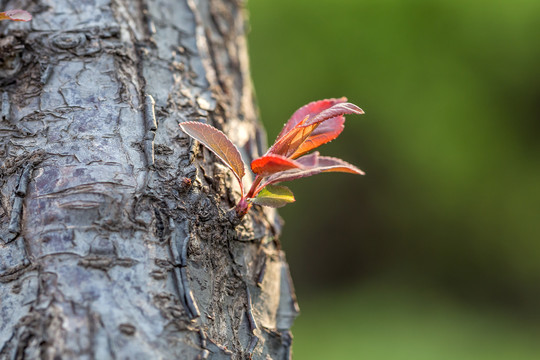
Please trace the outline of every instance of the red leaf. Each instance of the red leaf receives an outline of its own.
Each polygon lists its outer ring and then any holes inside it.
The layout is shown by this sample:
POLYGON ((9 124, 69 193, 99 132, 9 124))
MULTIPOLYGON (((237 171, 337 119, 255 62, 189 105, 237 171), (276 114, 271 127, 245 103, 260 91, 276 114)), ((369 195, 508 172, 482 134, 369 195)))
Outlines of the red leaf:
POLYGON ((275 154, 287 157, 291 157, 302 144, 311 134, 319 124, 315 124, 307 127, 301 126, 308 117, 298 124, 291 130, 274 143, 271 148, 267 152, 267 154, 275 154))
POLYGON ((320 153, 318 152, 313 152, 313 153, 303 156, 295 160, 298 164, 299 163, 305 167, 303 168, 312 168, 318 165, 318 161, 320 153))
POLYGON ((254 160, 251 164, 251 168, 254 173, 261 176, 267 176, 271 175, 275 173, 297 168, 302 168, 302 165, 295 161, 279 155, 271 154, 259 158, 254 160))
POLYGON ((344 116, 339 116, 328 120, 320 124, 300 146, 294 153, 291 157, 296 158, 312 150, 337 138, 344 128, 344 124, 345 120, 344 116))
POLYGON ((278 140, 296 126, 296 125, 307 117, 310 118, 329 108, 338 103, 347 102, 347 97, 343 97, 338 99, 328 99, 316 101, 310 103, 302 107, 295 112, 284 126, 277 138, 276 141, 278 140))
POLYGON ((274 184, 276 183, 290 181, 318 174, 324 172, 343 172, 361 175, 365 174, 364 172, 353 165, 337 158, 320 156, 318 152, 297 159, 297 162, 305 166, 307 166, 303 169, 294 169, 279 173, 269 176, 263 184, 261 184, 259 188, 261 189, 270 184, 274 184), (313 164, 312 166, 307 167, 308 163, 313 164))
POLYGON ((355 166, 338 158, 323 156, 318 158, 319 161, 318 166, 321 170, 321 172, 342 172, 360 175, 365 175, 365 172, 361 170, 355 166))
MULTIPOLYGON (((356 105, 349 103, 337 103, 316 114, 308 115, 287 132, 280 135, 273 146, 268 150, 267 154, 276 154, 291 158, 295 158, 323 144, 336 138, 341 132, 343 128, 343 122, 340 120, 331 120, 350 113, 363 114, 363 111, 356 105), (327 121, 331 122, 322 131, 315 133, 315 131, 320 125, 327 121), (313 133, 316 135, 303 147, 302 146, 313 133)), ((283 130, 288 129, 288 123, 283 130)))
POLYGON ((308 126, 328 120, 337 116, 348 114, 364 114, 363 110, 357 106, 351 103, 345 103, 340 103, 336 104, 329 108, 321 112, 313 118, 311 118, 302 124, 304 126, 308 126))
POLYGON ((237 148, 228 138, 224 133, 209 125, 198 122, 184 122, 179 124, 179 125, 184 132, 207 147, 211 151, 228 167, 232 170, 239 183, 243 193, 243 188, 242 179, 245 174, 244 164, 240 153, 237 148))
POLYGON ((0 20, 25 21, 24 22, 30 21, 32 19, 32 15, 26 11, 17 9, 15 10, 9 10, 5 12, 1 12, 0 15, 0 20))

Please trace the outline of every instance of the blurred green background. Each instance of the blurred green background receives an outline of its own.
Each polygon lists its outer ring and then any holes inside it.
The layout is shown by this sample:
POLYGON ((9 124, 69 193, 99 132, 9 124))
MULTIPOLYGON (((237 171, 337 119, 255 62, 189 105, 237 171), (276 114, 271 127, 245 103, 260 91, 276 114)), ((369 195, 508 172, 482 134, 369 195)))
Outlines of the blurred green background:
POLYGON ((341 157, 368 172, 365 177, 329 173, 289 184, 298 201, 279 212, 286 221, 282 241, 289 260, 302 312, 293 329, 295 359, 540 359, 540 0, 491 1, 441 0, 249 0, 248 5, 251 29, 249 39, 252 72, 263 122, 271 142, 294 110, 312 100, 344 96, 367 111, 365 116, 347 116, 346 129, 337 141, 319 148, 322 154, 341 157))

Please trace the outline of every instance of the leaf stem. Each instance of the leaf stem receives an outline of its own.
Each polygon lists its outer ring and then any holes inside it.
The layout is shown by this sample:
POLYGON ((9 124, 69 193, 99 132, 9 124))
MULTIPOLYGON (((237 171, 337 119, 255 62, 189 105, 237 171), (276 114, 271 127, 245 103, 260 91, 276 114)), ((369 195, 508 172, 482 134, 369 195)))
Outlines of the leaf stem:
POLYGON ((238 218, 241 218, 245 216, 252 205, 253 204, 244 197, 242 197, 235 207, 235 211, 238 218))
POLYGON ((262 180, 264 178, 259 175, 257 175, 253 183, 252 184, 248 193, 246 196, 248 198, 252 198, 256 196, 258 192, 259 191, 256 191, 258 186, 262 180))
POLYGON ((250 199, 254 198, 261 189, 257 189, 259 185, 264 178, 258 174, 255 179, 250 188, 249 192, 245 196, 242 189, 242 196, 241 198, 235 207, 235 210, 238 217, 241 218, 246 215, 247 211, 251 208, 252 204, 250 199))

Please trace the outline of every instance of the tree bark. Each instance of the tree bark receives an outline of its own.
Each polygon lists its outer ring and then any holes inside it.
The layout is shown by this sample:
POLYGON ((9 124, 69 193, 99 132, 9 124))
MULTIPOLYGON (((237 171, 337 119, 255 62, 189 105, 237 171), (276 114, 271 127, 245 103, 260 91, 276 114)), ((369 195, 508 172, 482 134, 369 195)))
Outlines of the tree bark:
POLYGON ((290 326, 298 311, 286 261, 278 241, 282 222, 274 211, 254 207, 238 226, 228 215, 240 195, 231 175, 214 156, 179 130, 179 121, 205 121, 225 131, 240 150, 247 163, 262 153, 264 135, 258 123, 249 75, 242 2, 233 0, 43 0, 39 1, 0 1, 4 9, 24 8, 34 15, 32 23, 2 23, 0 45, 0 92, 2 104, 0 124, 0 359, 289 359, 291 352, 290 326))

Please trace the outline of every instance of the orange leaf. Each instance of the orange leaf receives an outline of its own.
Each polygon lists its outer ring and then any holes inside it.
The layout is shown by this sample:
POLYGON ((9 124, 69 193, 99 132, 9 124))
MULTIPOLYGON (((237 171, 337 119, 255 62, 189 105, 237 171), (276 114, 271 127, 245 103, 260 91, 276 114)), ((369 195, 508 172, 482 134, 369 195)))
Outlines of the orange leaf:
POLYGON ((275 174, 267 178, 258 188, 261 189, 268 185, 283 182, 290 181, 318 174, 324 172, 342 172, 361 175, 365 174, 364 172, 353 165, 337 158, 320 156, 318 151, 298 159, 297 162, 305 166, 303 169, 294 169, 275 174))
POLYGON ((348 101, 346 97, 343 97, 338 99, 328 99, 316 101, 310 103, 302 107, 295 112, 284 126, 277 138, 276 141, 278 140, 287 133, 295 127, 296 125, 307 117, 308 119, 313 117, 336 104, 348 101))
POLYGON ((317 159, 319 159, 318 166, 321 170, 321 172, 342 172, 360 175, 365 175, 365 172, 361 170, 355 166, 342 160, 338 158, 322 156, 317 159))
POLYGON ((345 120, 344 116, 339 116, 324 122, 320 124, 300 146, 290 158, 297 158, 310 151, 337 138, 344 128, 344 124, 345 120))
POLYGON ((267 154, 275 154, 280 155, 286 157, 291 157, 296 151, 319 125, 318 123, 306 127, 301 125, 309 118, 307 116, 303 121, 297 124, 294 128, 284 135, 268 150, 267 154))
MULTIPOLYGON (((292 128, 284 133, 289 127, 289 122, 284 128, 273 146, 268 150, 267 154, 276 154, 291 158, 296 158, 309 151, 336 138, 340 134, 343 129, 343 124, 344 120, 338 119, 344 115, 353 113, 358 114, 363 114, 363 111, 357 106, 350 103, 338 102, 325 109, 318 113, 311 113, 307 115, 292 128), (315 132, 315 130, 325 122, 329 122, 321 131, 315 132), (307 145, 302 145, 307 141, 307 145), (313 135, 313 138, 309 138, 313 135)), ((344 100, 344 98, 339 100, 332 99, 332 101, 344 100)))
POLYGON ((268 176, 277 172, 279 172, 297 168, 302 168, 302 165, 293 160, 287 158, 282 156, 273 154, 269 154, 254 160, 251 164, 251 168, 254 173, 261 176, 268 176))
POLYGON ((309 126, 316 123, 320 123, 340 115, 351 114, 364 114, 363 110, 357 106, 351 103, 340 103, 336 104, 329 108, 321 112, 315 116, 304 122, 304 126, 309 126))

